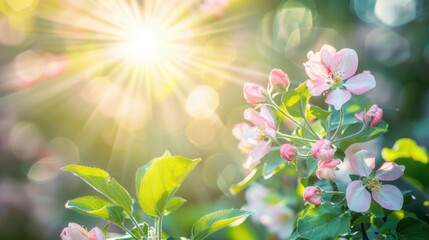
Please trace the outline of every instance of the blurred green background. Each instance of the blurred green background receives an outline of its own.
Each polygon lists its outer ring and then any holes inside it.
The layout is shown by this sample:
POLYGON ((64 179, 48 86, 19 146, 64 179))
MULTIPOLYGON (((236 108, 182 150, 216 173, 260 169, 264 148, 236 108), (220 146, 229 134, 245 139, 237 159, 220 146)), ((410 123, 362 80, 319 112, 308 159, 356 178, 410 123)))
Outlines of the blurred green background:
MULTIPOLYGON (((78 222, 89 228, 94 225, 104 227, 102 222, 64 209, 64 203, 69 199, 91 193, 91 189, 78 179, 59 169, 66 164, 76 163, 105 168, 134 195, 134 175, 137 168, 168 149, 174 154, 194 158, 203 157, 202 162, 186 181, 178 194, 189 200, 180 211, 167 217, 166 230, 173 235, 189 235, 191 223, 203 214, 216 209, 243 206, 242 197, 228 195, 228 186, 243 176, 242 164, 245 158, 236 149, 237 142, 231 135, 232 126, 242 120, 242 111, 247 107, 242 95, 242 86, 245 81, 266 85, 271 68, 281 68, 288 74, 293 87, 307 79, 302 65, 309 50, 318 51, 323 44, 329 44, 339 49, 346 47, 355 49, 359 56, 359 71, 369 70, 376 76, 377 86, 368 96, 384 110, 384 118, 390 125, 390 131, 380 139, 371 143, 371 150, 379 154, 382 147, 391 147, 396 140, 403 137, 414 138, 420 146, 429 147, 429 80, 427 73, 429 66, 429 2, 420 0, 390 0, 318 1, 234 0, 224 1, 166 0, 105 1, 97 0, 2 0, 0 5, 0 239, 58 239, 62 228, 69 222, 78 222), (134 29, 142 26, 158 37, 135 35, 134 29)), ((213 239, 253 239, 264 238, 264 229, 248 220, 243 226, 218 233, 213 239)))

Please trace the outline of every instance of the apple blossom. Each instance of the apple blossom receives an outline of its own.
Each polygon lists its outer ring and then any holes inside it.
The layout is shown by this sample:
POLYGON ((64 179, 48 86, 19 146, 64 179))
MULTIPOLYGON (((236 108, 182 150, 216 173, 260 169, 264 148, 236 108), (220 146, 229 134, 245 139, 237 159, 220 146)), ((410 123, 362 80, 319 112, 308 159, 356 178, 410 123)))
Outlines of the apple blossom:
POLYGON ((320 139, 314 144, 313 145, 311 149, 311 155, 315 158, 321 161, 329 161, 333 160, 334 155, 336 150, 331 147, 331 143, 329 140, 325 139, 320 139))
POLYGON ((373 104, 368 111, 364 113, 365 112, 356 113, 355 116, 358 120, 368 124, 372 127, 373 127, 377 126, 380 122, 383 116, 383 111, 382 109, 377 106, 379 105, 373 104))
POLYGON ((316 173, 317 178, 320 179, 335 180, 336 178, 335 173, 335 169, 341 162, 340 160, 334 159, 336 160, 326 161, 319 161, 318 166, 316 173))
POLYGON ((243 91, 244 97, 247 102, 248 103, 254 105, 258 103, 264 102, 266 100, 266 96, 265 95, 266 91, 265 88, 258 84, 252 83, 246 83, 248 82, 244 83, 243 91))
POLYGON ((281 90, 280 86, 285 89, 287 89, 289 85, 289 79, 287 75, 282 70, 278 69, 273 69, 270 74, 269 78, 270 84, 273 89, 278 92, 282 91, 281 90))
POLYGON ((63 229, 60 235, 62 240, 88 240, 88 236, 87 232, 81 225, 74 223, 69 223, 67 227, 63 229))
POLYGON ((311 186, 305 188, 303 197, 304 201, 315 205, 320 205, 322 202, 321 198, 322 194, 322 190, 317 186, 311 186))
POLYGON ((365 212, 370 207, 371 201, 371 197, 385 209, 394 210, 401 210, 403 203, 403 196, 399 189, 395 186, 387 184, 382 184, 382 181, 392 181, 397 179, 402 176, 405 169, 405 166, 399 166, 393 162, 386 162, 374 173, 373 171, 375 167, 375 157, 365 150, 362 150, 351 156, 350 161, 351 168, 353 173, 360 176, 360 180, 353 181, 347 186, 346 193, 347 206, 353 211, 358 212, 365 212))
POLYGON ((294 158, 297 154, 297 148, 292 144, 284 144, 280 146, 280 156, 283 158, 288 161, 293 161, 294 158))
POLYGON ((307 75, 311 78, 306 83, 310 93, 313 96, 319 96, 324 93, 328 93, 324 102, 334 106, 336 110, 339 110, 343 104, 350 100, 352 94, 360 95, 365 93, 372 89, 376 86, 375 78, 369 71, 365 71, 359 74, 355 75, 358 64, 358 57, 355 51, 352 49, 345 48, 338 51, 333 47, 329 45, 323 45, 320 52, 315 53, 311 51, 307 55, 309 60, 304 64, 307 75))
POLYGON ((88 233, 88 240, 103 240, 105 239, 102 230, 97 227, 95 227, 91 229, 88 233))

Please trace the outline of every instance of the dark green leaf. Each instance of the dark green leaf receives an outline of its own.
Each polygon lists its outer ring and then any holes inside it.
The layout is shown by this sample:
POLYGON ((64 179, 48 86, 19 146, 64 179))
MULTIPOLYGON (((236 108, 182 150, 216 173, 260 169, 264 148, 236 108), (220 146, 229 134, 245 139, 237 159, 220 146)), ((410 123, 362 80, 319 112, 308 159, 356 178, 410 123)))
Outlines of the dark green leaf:
POLYGON ((115 179, 111 177, 109 173, 101 169, 97 168, 90 167, 78 165, 69 165, 63 168, 63 169, 72 173, 79 177, 96 190, 103 194, 117 205, 123 208, 126 213, 130 215, 132 214, 132 200, 129 194, 115 179))
POLYGON ((279 151, 273 151, 266 157, 264 162, 263 169, 263 174, 262 174, 264 179, 269 179, 281 170, 286 166, 287 161, 280 156, 279 151))
POLYGON ((204 239, 211 234, 235 222, 245 220, 251 213, 247 211, 235 209, 229 209, 227 210, 222 210, 210 213, 202 217, 193 224, 192 231, 192 235, 194 240, 199 240, 204 239))
POLYGON ((297 224, 297 228, 298 234, 304 238, 315 240, 336 239, 339 235, 347 233, 350 227, 350 223, 351 217, 349 213, 343 211, 340 206, 336 206, 329 204, 323 204, 308 210, 304 216, 298 219, 297 224))
POLYGON ((357 143, 366 142, 375 138, 385 133, 388 129, 388 124, 383 121, 374 127, 370 127, 366 126, 363 131, 361 131, 363 123, 357 123, 353 124, 346 128, 341 138, 345 138, 344 140, 339 143, 341 149, 345 149, 352 144, 357 143))
POLYGON ((403 218, 398 224, 396 231, 400 237, 404 239, 423 240, 424 240, 428 239, 429 233, 429 225, 425 222, 415 218, 403 218))

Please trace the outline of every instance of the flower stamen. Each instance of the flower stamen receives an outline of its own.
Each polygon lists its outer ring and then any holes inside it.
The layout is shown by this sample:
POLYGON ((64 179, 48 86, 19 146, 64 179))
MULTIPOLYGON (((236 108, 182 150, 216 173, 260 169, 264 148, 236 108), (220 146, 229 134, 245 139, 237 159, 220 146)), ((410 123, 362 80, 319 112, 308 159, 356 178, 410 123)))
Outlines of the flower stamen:
POLYGON ((372 178, 367 181, 366 186, 369 190, 377 192, 379 192, 382 186, 382 185, 379 180, 380 179, 374 178, 372 178))

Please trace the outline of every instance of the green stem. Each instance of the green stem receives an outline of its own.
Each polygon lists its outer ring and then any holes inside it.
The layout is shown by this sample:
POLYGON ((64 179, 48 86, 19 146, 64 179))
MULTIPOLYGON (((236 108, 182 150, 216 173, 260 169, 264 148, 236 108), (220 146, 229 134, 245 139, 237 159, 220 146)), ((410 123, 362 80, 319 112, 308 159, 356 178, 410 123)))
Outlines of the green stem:
MULTIPOLYGON (((330 139, 331 123, 331 114, 330 114, 327 119, 327 124, 326 135, 326 139, 330 139)), ((330 112, 332 112, 332 107, 333 106, 329 105, 328 110, 330 112)))
POLYGON ((156 218, 156 240, 162 240, 162 220, 163 216, 161 214, 161 216, 156 218))
POLYGON ((344 118, 344 115, 343 108, 340 108, 340 116, 339 123, 336 130, 330 140, 332 142, 337 135, 340 131, 340 130, 342 127, 343 122, 344 118))
POLYGON ((333 142, 333 143, 340 142, 353 137, 358 135, 364 131, 367 125, 364 122, 363 125, 361 129, 357 132, 351 135, 347 136, 343 138, 338 139, 334 141, 333 142))
POLYGON ((135 218, 131 215, 130 214, 130 218, 133 223, 137 228, 143 238, 145 236, 143 231, 140 227, 138 223, 135 218))
POLYGON ((336 191, 323 191, 323 193, 333 194, 340 195, 345 195, 345 193, 336 191))
POLYGON ((139 240, 139 239, 133 232, 128 229, 123 225, 118 225, 120 228, 126 232, 135 239, 139 240))
POLYGON ((310 142, 314 142, 316 141, 315 139, 311 139, 305 138, 294 136, 288 134, 280 133, 282 132, 277 132, 276 134, 286 139, 292 139, 302 141, 310 142))
POLYGON ((319 139, 317 135, 313 135, 313 133, 304 127, 299 123, 296 120, 277 105, 270 95, 268 95, 269 103, 268 105, 270 105, 274 107, 275 108, 287 118, 295 124, 295 125, 300 127, 305 131, 310 134, 318 140, 319 139))
POLYGON ((300 102, 301 111, 303 112, 304 116, 304 118, 303 118, 305 122, 308 126, 313 135, 314 136, 318 139, 322 139, 319 136, 314 130, 308 120, 305 115, 305 109, 303 105, 301 103, 303 102, 300 102))

